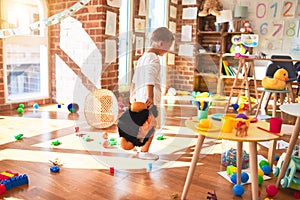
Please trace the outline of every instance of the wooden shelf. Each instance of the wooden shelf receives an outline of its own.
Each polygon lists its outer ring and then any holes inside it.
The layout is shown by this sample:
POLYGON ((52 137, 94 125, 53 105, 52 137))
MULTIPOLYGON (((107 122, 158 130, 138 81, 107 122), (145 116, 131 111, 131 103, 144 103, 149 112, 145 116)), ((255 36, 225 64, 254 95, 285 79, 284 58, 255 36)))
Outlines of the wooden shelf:
POLYGON ((217 56, 221 56, 221 53, 208 52, 204 52, 202 53, 196 53, 196 57, 198 55, 208 55, 217 56))
POLYGON ((200 35, 208 34, 208 35, 212 34, 210 35, 220 35, 221 36, 223 32, 211 31, 198 31, 197 34, 200 35))

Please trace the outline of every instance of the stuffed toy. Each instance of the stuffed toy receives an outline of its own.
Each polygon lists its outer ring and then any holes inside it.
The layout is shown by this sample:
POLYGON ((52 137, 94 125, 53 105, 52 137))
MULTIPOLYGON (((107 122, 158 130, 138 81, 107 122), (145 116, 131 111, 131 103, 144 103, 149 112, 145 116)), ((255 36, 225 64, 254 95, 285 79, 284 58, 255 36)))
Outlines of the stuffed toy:
POLYGON ((200 17, 204 17, 210 14, 215 16, 219 16, 220 14, 220 12, 223 8, 223 4, 218 0, 204 0, 202 3, 198 16, 199 15, 200 17))
POLYGON ((247 33, 252 33, 253 31, 252 27, 251 26, 249 21, 245 20, 244 22, 243 20, 243 25, 241 29, 240 27, 240 32, 247 33))
POLYGON ((273 78, 265 77, 262 80, 262 85, 265 89, 276 90, 284 90, 286 87, 286 82, 288 79, 288 73, 285 69, 281 68, 274 73, 274 77, 273 78))
POLYGON ((235 54, 237 53, 244 54, 247 52, 248 48, 242 44, 241 39, 241 35, 233 35, 231 39, 231 43, 232 43, 230 47, 229 48, 229 52, 235 54))

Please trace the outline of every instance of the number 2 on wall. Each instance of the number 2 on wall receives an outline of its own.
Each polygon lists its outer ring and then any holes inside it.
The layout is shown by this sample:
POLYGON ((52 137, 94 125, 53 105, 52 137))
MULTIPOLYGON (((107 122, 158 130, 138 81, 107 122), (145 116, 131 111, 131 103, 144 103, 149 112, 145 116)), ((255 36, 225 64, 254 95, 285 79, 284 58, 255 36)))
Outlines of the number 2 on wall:
POLYGON ((295 7, 293 6, 295 6, 293 1, 284 1, 283 8, 283 17, 294 17, 295 11, 295 7))

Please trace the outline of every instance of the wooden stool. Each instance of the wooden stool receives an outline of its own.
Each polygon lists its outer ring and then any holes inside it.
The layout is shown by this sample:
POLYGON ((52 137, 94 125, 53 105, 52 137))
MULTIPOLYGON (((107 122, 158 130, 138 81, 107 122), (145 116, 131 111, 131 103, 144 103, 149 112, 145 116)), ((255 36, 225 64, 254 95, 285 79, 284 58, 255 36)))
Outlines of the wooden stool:
MULTIPOLYGON (((262 91, 262 95, 258 105, 257 110, 255 116, 256 119, 261 108, 263 100, 264 100, 265 93, 268 93, 268 95, 266 103, 264 107, 264 109, 267 115, 267 109, 269 101, 273 93, 273 100, 272 113, 272 117, 276 117, 277 103, 277 96, 279 93, 281 97, 283 93, 284 94, 287 94, 291 92, 288 90, 270 90, 263 88, 259 88, 256 90, 262 91)), ((272 140, 271 142, 270 140, 270 144, 268 152, 268 161, 271 167, 273 164, 273 156, 274 158, 277 142, 276 140, 272 140)), ((283 98, 280 98, 280 102, 282 106, 283 103, 283 98)), ((281 111, 281 118, 283 118, 282 113, 281 111)))
POLYGON ((241 95, 241 90, 245 90, 249 105, 249 111, 251 114, 252 109, 251 102, 250 91, 249 80, 248 76, 251 70, 252 70, 253 75, 254 87, 256 98, 257 100, 258 98, 257 87, 255 71, 254 60, 252 59, 243 58, 239 58, 239 64, 234 82, 233 83, 229 98, 225 108, 225 113, 227 113, 233 94, 238 94, 237 98, 236 103, 238 103, 239 98, 241 95), (243 80, 241 86, 237 87, 237 80, 239 79, 239 75, 242 69, 243 69, 243 80), (238 92, 235 92, 235 90, 238 90, 238 92))

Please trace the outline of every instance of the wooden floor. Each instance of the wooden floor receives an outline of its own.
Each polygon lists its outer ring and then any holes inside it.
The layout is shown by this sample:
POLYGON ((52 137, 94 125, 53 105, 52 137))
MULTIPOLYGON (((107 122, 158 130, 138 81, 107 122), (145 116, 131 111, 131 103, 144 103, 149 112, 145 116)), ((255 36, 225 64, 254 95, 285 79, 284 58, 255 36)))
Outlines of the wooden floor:
MULTIPOLYGON (((93 163, 87 165, 84 160, 80 160, 80 156, 87 156, 93 158, 89 151, 83 150, 58 149, 45 146, 34 146, 63 136, 74 135, 74 126, 51 132, 41 133, 31 137, 25 138, 20 142, 11 141, 0 145, 1 156, 6 153, 15 152, 11 155, 6 155, 4 159, 0 157, 0 171, 10 170, 22 174, 26 173, 29 178, 29 185, 14 188, 1 195, 0 199, 47 199, 56 200, 69 199, 76 200, 87 199, 91 200, 95 199, 123 200, 127 199, 132 200, 136 200, 151 199, 155 200, 174 199, 180 199, 188 168, 194 146, 191 146, 176 160, 183 164, 182 166, 168 167, 150 172, 116 171, 113 175, 109 173, 109 168, 98 167, 98 165, 93 163), (21 158, 29 157, 25 153, 35 155, 39 155, 38 153, 52 152, 66 153, 66 155, 74 156, 74 159, 78 158, 76 166, 71 167, 63 166, 60 172, 55 174, 49 172, 50 162, 45 162, 45 158, 40 157, 36 157, 31 160, 21 158)), ((239 199, 243 199, 247 200, 251 199, 251 188, 249 184, 245 186, 245 192, 242 197, 237 197, 233 194, 232 189, 233 185, 216 173, 226 169, 221 164, 220 153, 212 154, 202 155, 199 160, 199 164, 196 169, 192 183, 187 198, 191 200, 198 199, 207 199, 207 193, 215 191, 219 200, 239 199)), ((176 106, 167 106, 167 111, 166 124, 174 126, 182 126, 186 118, 196 115, 196 110, 190 106, 176 106)), ((73 115, 67 112, 60 112, 40 108, 38 114, 30 110, 26 109, 23 115, 18 117, 31 118, 35 117, 49 119, 59 119, 64 120, 83 117, 84 116, 73 115)), ((293 199, 293 195, 295 191, 288 189, 280 189, 278 195, 273 199, 293 199)), ((268 184, 275 184, 276 178, 272 177, 271 180, 265 181, 260 188, 262 200, 266 197, 265 189, 268 184)), ((3 116, 18 116, 16 111, 0 113, 3 116)), ((259 146, 259 154, 266 156, 266 149, 259 146)), ((108 131, 115 131, 115 126, 113 126, 108 131)), ((28 126, 35 126, 35 124, 28 124, 28 126)), ((90 131, 98 131, 91 128, 90 131)), ((6 132, 0 132, 2 136, 6 132)), ((166 155, 163 159, 167 159, 166 155)))

